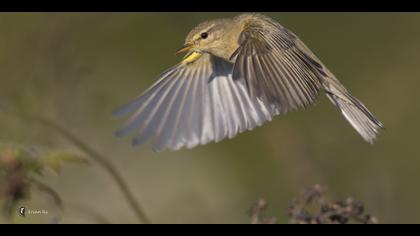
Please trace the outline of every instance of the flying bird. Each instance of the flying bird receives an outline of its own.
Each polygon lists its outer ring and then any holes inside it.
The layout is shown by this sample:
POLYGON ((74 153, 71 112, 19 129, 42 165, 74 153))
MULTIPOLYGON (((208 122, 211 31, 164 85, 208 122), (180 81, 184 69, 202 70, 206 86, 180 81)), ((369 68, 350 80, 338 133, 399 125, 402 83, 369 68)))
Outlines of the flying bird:
POLYGON ((140 145, 151 139, 153 140, 153 149, 158 151, 166 148, 176 150, 184 147, 189 148, 234 137, 238 134, 247 130, 251 130, 278 115, 285 114, 290 111, 308 107, 315 101, 320 93, 324 93, 366 142, 373 143, 380 129, 384 126, 358 99, 351 95, 337 79, 296 35, 269 17, 259 14, 243 14, 232 18, 207 21, 198 25, 187 35, 184 46, 177 53, 186 53, 184 60, 161 74, 156 82, 137 98, 113 113, 118 116, 132 113, 126 124, 116 132, 116 136, 124 136, 132 132, 137 132, 133 140, 133 145, 140 145))

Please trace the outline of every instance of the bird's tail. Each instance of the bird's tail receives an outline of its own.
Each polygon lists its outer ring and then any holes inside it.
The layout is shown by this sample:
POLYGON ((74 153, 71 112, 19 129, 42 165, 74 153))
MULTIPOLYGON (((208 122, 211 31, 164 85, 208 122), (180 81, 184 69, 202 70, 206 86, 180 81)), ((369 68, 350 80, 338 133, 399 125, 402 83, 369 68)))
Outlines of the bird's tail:
POLYGON ((353 96, 348 92, 341 86, 337 87, 333 86, 336 88, 330 89, 332 87, 326 88, 326 94, 329 99, 339 110, 347 120, 353 127, 367 142, 372 143, 374 142, 378 133, 380 129, 384 128, 384 125, 365 107, 363 103, 353 96))

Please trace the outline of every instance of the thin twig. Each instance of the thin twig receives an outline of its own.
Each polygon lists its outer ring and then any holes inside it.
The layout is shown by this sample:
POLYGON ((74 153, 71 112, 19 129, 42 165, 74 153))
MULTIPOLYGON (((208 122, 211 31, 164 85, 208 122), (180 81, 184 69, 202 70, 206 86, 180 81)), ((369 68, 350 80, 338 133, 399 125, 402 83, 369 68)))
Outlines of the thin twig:
POLYGON ((63 209, 63 204, 61 199, 57 192, 47 185, 41 182, 34 178, 28 178, 28 180, 32 182, 38 189, 39 190, 49 195, 53 200, 55 205, 61 210, 63 209))

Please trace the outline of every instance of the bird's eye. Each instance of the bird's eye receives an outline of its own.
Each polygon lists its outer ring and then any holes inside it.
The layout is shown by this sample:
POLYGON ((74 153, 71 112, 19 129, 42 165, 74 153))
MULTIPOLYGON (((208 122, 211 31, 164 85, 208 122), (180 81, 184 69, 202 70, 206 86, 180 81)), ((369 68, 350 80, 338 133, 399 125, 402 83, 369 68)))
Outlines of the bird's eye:
POLYGON ((202 39, 206 39, 208 37, 208 33, 207 32, 203 32, 202 34, 201 32, 201 37, 202 39))

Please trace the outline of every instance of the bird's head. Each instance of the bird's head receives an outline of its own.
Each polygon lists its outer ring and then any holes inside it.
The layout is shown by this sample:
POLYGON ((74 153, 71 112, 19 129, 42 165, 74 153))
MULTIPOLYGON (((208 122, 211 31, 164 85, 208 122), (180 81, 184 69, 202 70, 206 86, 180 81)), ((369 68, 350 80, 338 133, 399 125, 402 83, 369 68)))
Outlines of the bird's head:
POLYGON ((229 47, 230 40, 228 40, 231 27, 231 22, 228 20, 216 20, 212 21, 207 21, 200 24, 194 28, 189 33, 186 38, 185 43, 176 53, 177 54, 189 51, 193 53, 187 54, 186 59, 188 59, 190 54, 192 55, 197 54, 209 53, 220 57, 223 52, 229 47))

